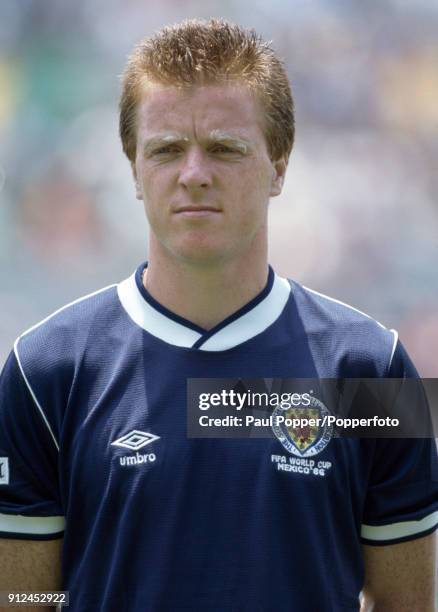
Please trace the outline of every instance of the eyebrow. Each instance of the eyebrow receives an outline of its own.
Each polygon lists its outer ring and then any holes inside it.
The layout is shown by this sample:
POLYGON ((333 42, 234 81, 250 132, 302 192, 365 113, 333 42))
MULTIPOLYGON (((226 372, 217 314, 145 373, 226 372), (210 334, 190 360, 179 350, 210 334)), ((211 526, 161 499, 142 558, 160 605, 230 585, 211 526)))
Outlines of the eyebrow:
MULTIPOLYGON (((228 144, 239 150, 241 153, 246 154, 250 148, 249 142, 244 139, 239 137, 234 134, 220 130, 212 130, 208 136, 208 140, 214 143, 228 144)), ((147 140, 144 145, 144 152, 150 152, 153 148, 161 146, 164 144, 177 144, 190 142, 189 138, 175 132, 169 132, 154 136, 147 140)))
POLYGON ((249 142, 244 139, 237 136, 221 130, 212 130, 209 135, 210 140, 218 143, 229 144, 243 153, 247 153, 250 148, 249 142))
POLYGON ((150 152, 154 147, 159 146, 165 144, 172 144, 184 142, 189 142, 189 138, 173 132, 168 133, 160 134, 153 137, 147 140, 144 145, 144 152, 150 152))

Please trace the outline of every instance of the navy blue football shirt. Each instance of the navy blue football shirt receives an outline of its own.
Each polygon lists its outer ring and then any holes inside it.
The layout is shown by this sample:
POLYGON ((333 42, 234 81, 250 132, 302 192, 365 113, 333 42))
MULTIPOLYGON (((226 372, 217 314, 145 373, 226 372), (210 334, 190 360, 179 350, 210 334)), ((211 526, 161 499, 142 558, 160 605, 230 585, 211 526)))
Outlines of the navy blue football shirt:
POLYGON ((324 441, 312 458, 320 468, 310 471, 304 458, 289 470, 279 468, 292 455, 279 439, 188 439, 186 433, 186 387, 188 378, 263 378, 408 377, 417 375, 396 335, 359 311, 275 275, 270 268, 266 287, 254 300, 208 332, 162 307, 145 290, 140 279, 144 265, 129 279, 71 303, 21 335, 2 372, 0 387, 0 536, 11 538, 40 539, 64 537, 62 566, 64 590, 69 590, 71 611, 146 612, 247 612, 356 610, 363 581, 362 543, 391 544, 431 533, 438 522, 438 494, 436 450, 432 440, 334 438, 324 441))

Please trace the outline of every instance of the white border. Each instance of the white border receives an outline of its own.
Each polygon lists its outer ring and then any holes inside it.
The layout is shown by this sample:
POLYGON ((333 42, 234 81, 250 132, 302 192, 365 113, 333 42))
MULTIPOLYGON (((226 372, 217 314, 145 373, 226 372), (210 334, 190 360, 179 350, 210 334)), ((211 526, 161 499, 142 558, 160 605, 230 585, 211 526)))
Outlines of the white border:
POLYGON ((0 513, 0 531, 7 533, 14 533, 34 535, 44 535, 55 534, 64 531, 65 527, 65 518, 62 516, 40 517, 35 517, 19 515, 10 515, 0 513))
POLYGON ((433 528, 438 524, 438 511, 436 511, 431 514, 418 521, 408 521, 379 526, 374 526, 363 524, 361 528, 361 536, 366 539, 370 540, 379 541, 392 540, 418 534, 433 528))
POLYGON ((171 319, 160 312, 148 303, 141 294, 137 286, 134 273, 127 279, 121 282, 117 287, 117 292, 122 306, 134 323, 152 335, 172 345, 182 347, 191 348, 201 336, 201 334, 171 319))
MULTIPOLYGON (((285 279, 275 275, 273 285, 268 295, 258 304, 247 312, 218 331, 199 347, 198 351, 224 351, 234 347, 261 333, 277 320, 284 308, 289 298, 291 291, 290 283, 285 279)), ((136 284, 135 273, 117 286, 118 295, 122 306, 134 323, 152 335, 169 344, 180 347, 191 348, 202 337, 201 333, 195 331, 184 325, 177 322, 163 314, 148 303, 141 294, 136 284)))
POLYGON ((223 351, 238 345, 256 336, 264 331, 278 319, 282 312, 289 298, 291 291, 290 283, 285 279, 275 275, 274 282, 270 292, 262 301, 246 313, 223 328, 208 339, 205 343, 201 345, 200 350, 211 351, 223 351))

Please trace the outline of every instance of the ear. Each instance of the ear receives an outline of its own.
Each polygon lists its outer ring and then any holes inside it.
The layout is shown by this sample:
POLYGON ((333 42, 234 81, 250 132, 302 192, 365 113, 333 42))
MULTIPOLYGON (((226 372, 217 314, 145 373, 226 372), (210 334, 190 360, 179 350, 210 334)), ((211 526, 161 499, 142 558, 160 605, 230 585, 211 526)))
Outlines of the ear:
POLYGON ((288 161, 285 157, 281 157, 281 158, 273 163, 273 174, 271 183, 271 187, 270 196, 273 197, 278 195, 281 193, 288 163, 288 161))
POLYGON ((143 200, 143 196, 138 179, 138 177, 136 169, 135 161, 134 161, 132 162, 131 163, 131 168, 133 176, 136 194, 136 199, 141 200, 143 200))

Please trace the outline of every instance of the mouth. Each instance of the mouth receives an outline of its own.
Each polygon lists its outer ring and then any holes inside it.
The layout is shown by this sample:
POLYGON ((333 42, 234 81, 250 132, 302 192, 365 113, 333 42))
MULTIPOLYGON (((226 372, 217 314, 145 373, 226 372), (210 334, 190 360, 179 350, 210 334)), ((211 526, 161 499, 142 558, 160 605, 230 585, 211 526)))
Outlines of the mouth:
POLYGON ((176 210, 174 214, 191 217, 202 217, 220 214, 221 210, 213 207, 205 206, 185 206, 187 207, 182 207, 176 210))

